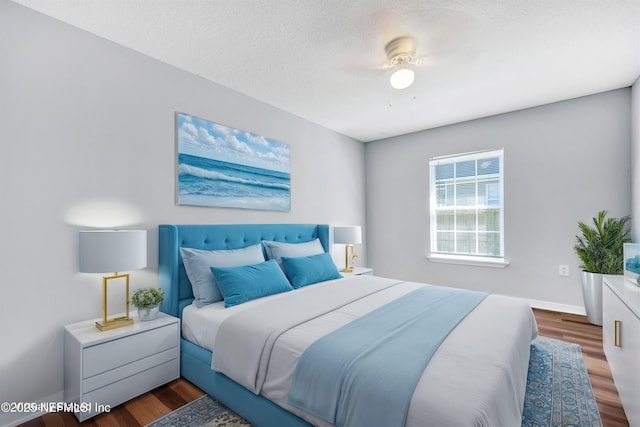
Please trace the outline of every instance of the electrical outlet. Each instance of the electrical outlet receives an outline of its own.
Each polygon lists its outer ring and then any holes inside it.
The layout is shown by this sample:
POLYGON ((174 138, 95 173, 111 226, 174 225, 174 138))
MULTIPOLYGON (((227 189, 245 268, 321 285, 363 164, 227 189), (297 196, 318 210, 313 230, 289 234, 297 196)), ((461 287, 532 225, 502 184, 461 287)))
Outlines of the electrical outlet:
POLYGON ((569 276, 569 266, 560 264, 559 267, 559 275, 562 276, 569 276))

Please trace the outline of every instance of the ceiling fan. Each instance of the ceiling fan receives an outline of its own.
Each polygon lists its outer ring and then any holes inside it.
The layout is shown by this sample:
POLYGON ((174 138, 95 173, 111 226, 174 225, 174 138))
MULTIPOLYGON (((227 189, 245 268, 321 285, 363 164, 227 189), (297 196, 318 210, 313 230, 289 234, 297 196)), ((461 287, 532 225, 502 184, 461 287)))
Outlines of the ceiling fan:
POLYGON ((397 89, 405 89, 413 84, 415 76, 414 71, 410 66, 423 66, 425 62, 424 57, 418 58, 415 57, 415 40, 409 36, 401 36, 390 41, 385 47, 385 51, 387 55, 388 62, 384 68, 393 68, 394 71, 390 77, 390 83, 392 88, 397 89))

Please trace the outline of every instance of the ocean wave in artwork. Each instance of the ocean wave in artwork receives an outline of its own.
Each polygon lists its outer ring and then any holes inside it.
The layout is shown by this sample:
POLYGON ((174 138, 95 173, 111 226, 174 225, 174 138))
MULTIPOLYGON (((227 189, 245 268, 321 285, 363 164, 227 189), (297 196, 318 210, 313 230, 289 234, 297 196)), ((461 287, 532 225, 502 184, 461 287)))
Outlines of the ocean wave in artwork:
POLYGON ((248 179, 235 176, 228 175, 220 172, 198 168, 196 167, 181 164, 178 169, 179 175, 190 175, 199 178, 214 180, 231 182, 246 185, 273 188, 279 188, 285 190, 289 190, 290 186, 289 183, 269 182, 248 179))

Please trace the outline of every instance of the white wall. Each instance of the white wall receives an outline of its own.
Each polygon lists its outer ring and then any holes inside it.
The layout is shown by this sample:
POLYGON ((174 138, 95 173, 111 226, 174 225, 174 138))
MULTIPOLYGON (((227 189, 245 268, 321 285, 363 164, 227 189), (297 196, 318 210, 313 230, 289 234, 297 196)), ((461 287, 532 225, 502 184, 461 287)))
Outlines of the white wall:
POLYGON ((632 146, 631 150, 632 168, 632 238, 633 242, 640 242, 640 76, 632 86, 631 103, 632 128, 631 130, 632 146))
MULTIPOLYGON (((100 316, 100 275, 77 274, 77 230, 98 226, 148 228, 149 232, 149 268, 132 274, 132 288, 157 283, 157 223, 294 223, 365 224, 364 145, 295 116, 5 0, 0 0, 0 340, 0 402, 61 400, 63 385, 63 325, 100 316), (291 144, 291 213, 176 206, 174 190, 175 147, 174 111, 184 112, 291 144)), ((0 414, 0 425, 13 423, 25 414, 0 414)), ((362 247, 358 251, 364 264, 367 256, 362 247)))
POLYGON ((571 306, 578 311, 583 304, 580 288, 579 261, 573 250, 578 221, 589 221, 599 210, 607 209, 612 217, 631 213, 630 108, 630 92, 628 88, 369 143, 366 145, 368 252, 369 264, 379 275, 480 290, 571 306), (432 263, 424 256, 429 250, 429 186, 428 161, 430 157, 504 147, 505 185, 505 254, 510 263, 505 269, 432 263), (558 276, 558 264, 570 265, 570 277, 558 276))

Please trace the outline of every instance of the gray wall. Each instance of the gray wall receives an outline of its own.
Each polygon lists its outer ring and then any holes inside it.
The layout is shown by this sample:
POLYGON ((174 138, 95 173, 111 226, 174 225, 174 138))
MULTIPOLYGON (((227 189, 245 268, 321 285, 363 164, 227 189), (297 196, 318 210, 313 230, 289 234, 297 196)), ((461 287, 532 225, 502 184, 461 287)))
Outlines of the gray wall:
POLYGON ((580 287, 579 261, 573 250, 578 221, 589 221, 599 210, 607 209, 612 217, 631 213, 631 133, 630 112, 631 90, 627 88, 572 100, 378 141, 366 144, 368 250, 369 264, 379 275, 500 293, 550 303, 579 311, 583 305, 580 287), (425 256, 429 250, 429 184, 428 163, 429 157, 497 148, 504 147, 505 181, 505 257, 511 264, 504 269, 432 263, 425 256), (570 277, 558 276, 559 263, 570 265, 570 277))
MULTIPOLYGON (((0 401, 55 401, 63 399, 63 328, 65 324, 97 317, 101 315, 101 275, 77 273, 77 230, 100 226, 145 228, 149 230, 149 268, 132 273, 132 288, 157 284, 157 223, 167 223, 295 223, 365 224, 364 145, 295 116, 62 23, 5 0, 0 0, 0 267, 0 324, 2 340, 0 355, 0 401), (291 213, 246 210, 176 206, 174 202, 174 111, 184 112, 291 144, 291 213)), ((0 414, 0 425, 12 423, 25 414, 0 414)), ((358 249, 362 263, 366 263, 365 247, 358 249)))
POLYGON ((632 128, 631 132, 632 142, 631 154, 632 164, 632 237, 633 242, 640 242, 640 76, 632 87, 631 104, 632 128))

